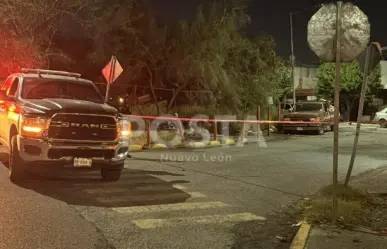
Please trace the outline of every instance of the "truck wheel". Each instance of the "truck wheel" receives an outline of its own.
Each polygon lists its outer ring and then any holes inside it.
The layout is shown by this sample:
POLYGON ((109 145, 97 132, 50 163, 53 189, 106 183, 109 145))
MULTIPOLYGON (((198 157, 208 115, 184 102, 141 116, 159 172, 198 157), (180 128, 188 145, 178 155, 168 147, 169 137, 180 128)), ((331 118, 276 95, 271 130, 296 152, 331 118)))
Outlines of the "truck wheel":
POLYGON ((16 136, 15 136, 11 138, 10 148, 9 165, 9 179, 13 182, 22 181, 25 177, 25 164, 21 158, 20 159, 19 152, 17 146, 17 141, 16 136))
POLYGON ((109 169, 104 168, 100 170, 102 171, 101 172, 102 180, 105 181, 117 181, 119 180, 122 173, 122 169, 109 169))

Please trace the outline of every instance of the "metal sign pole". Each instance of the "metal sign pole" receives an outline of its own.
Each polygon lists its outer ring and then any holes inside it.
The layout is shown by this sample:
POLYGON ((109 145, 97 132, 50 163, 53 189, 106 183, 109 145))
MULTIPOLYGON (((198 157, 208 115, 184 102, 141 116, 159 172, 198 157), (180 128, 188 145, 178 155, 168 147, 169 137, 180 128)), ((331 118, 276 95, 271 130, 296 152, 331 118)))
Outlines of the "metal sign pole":
POLYGON ((334 146, 333 153, 333 169, 332 202, 332 222, 335 226, 337 222, 338 210, 337 190, 338 172, 338 162, 339 150, 338 151, 339 142, 339 97, 341 86, 341 71, 340 73, 341 65, 341 54, 340 47, 341 49, 340 39, 341 35, 340 31, 341 23, 341 2, 337 2, 336 25, 336 37, 335 41, 336 55, 336 78, 334 90, 334 104, 335 108, 334 115, 334 139, 333 148, 334 146))
POLYGON ((371 55, 372 45, 370 45, 367 49, 366 53, 366 57, 364 70, 363 75, 363 79, 360 98, 359 103, 358 115, 357 120, 356 130, 352 152, 349 166, 345 180, 345 186, 349 186, 348 185, 350 179, 354 164, 357 148, 360 132, 361 122, 361 118, 363 114, 363 110, 365 98, 365 96, 367 89, 367 85, 370 60, 371 55))
POLYGON ((114 80, 115 68, 115 64, 116 60, 115 56, 112 56, 111 60, 110 75, 106 90, 105 101, 106 102, 108 102, 109 98, 110 86, 114 80))
POLYGON ((291 11, 290 14, 290 27, 291 51, 291 75, 292 79, 291 80, 292 84, 293 98, 293 110, 295 110, 296 98, 296 94, 295 79, 294 75, 295 67, 295 62, 294 49, 294 45, 293 26, 293 15, 291 11))

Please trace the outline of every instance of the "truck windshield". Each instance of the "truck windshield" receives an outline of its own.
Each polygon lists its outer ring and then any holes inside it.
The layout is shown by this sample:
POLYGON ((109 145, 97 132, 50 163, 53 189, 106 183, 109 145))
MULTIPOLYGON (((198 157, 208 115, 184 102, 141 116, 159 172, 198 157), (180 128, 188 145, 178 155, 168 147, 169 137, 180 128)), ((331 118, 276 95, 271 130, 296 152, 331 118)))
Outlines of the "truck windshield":
POLYGON ((101 103, 103 103, 103 99, 100 93, 92 83, 71 81, 71 80, 44 79, 29 78, 25 78, 23 81, 23 87, 21 95, 22 99, 42 99, 49 98, 83 100, 101 103))
POLYGON ((297 103, 296 106, 296 111, 322 111, 323 109, 323 108, 322 104, 318 103, 297 103))

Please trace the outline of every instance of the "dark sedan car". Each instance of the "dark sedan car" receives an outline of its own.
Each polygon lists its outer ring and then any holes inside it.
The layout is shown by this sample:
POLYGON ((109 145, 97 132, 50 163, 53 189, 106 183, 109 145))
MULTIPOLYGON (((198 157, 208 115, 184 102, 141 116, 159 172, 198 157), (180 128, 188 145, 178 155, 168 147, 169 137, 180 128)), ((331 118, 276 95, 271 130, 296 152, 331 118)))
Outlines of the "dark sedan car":
POLYGON ((283 126, 284 133, 298 132, 309 131, 314 132, 320 135, 324 134, 326 131, 333 130, 333 118, 334 116, 332 110, 330 110, 328 103, 324 101, 306 101, 304 102, 298 102, 295 107, 295 111, 292 112, 284 116, 284 121, 294 121, 297 123, 284 123, 283 126))

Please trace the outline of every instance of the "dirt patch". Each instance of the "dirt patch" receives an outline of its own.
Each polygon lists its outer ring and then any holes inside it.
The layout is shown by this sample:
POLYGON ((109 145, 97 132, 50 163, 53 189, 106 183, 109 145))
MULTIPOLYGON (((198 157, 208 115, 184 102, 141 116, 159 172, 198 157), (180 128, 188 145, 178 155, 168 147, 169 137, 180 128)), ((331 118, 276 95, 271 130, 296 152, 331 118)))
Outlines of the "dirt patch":
POLYGON ((234 243, 230 248, 235 249, 288 249, 300 226, 295 226, 298 221, 293 207, 283 207, 283 209, 279 211, 267 216, 267 220, 264 225, 259 222, 244 222, 234 226, 231 230, 234 235, 234 243))
MULTIPOLYGON (((374 195, 352 187, 346 187, 341 184, 338 187, 338 225, 349 230, 356 227, 365 227, 374 231, 379 231, 387 229, 387 199, 386 197, 374 195)), ((332 221, 332 186, 328 186, 323 188, 317 193, 310 198, 299 201, 295 207, 299 216, 305 219, 309 223, 315 225, 330 224, 332 221)))

